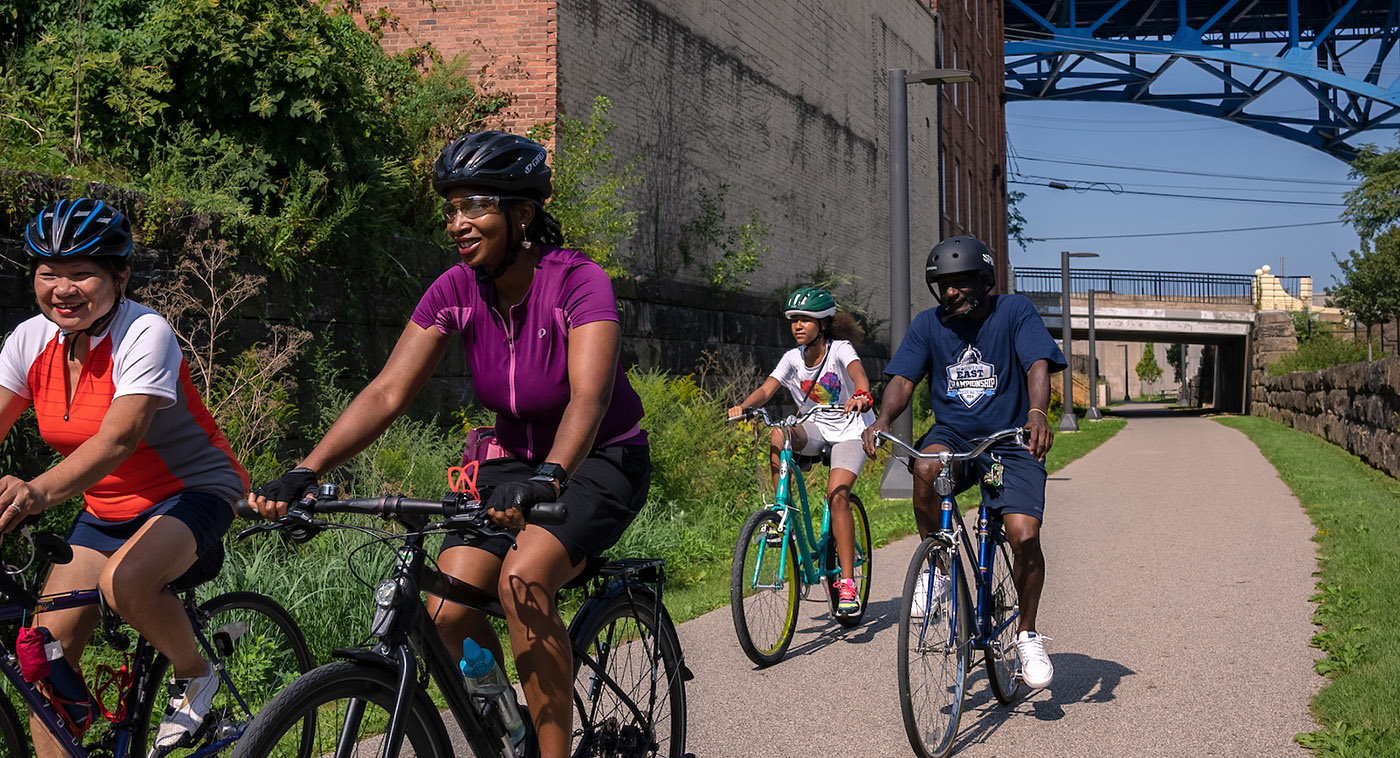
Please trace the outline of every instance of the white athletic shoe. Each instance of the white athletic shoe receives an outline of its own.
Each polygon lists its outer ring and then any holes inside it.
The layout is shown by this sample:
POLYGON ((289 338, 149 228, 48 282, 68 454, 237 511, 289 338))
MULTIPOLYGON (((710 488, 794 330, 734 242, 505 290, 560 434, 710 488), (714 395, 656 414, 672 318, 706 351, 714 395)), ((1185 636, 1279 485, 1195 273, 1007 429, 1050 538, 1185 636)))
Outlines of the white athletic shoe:
POLYGON ((168 750, 177 746, 199 728, 211 708, 213 699, 220 685, 219 675, 211 666, 208 675, 185 679, 174 679, 169 686, 171 697, 165 715, 158 728, 155 746, 158 750, 168 750))
MULTIPOLYGON (((926 613, 925 603, 929 596, 928 587, 928 572, 921 572, 918 577, 911 605, 911 618, 922 618, 926 613)), ((951 581, 936 565, 933 570, 934 589, 931 598, 937 614, 940 605, 950 596, 951 581)))
POLYGON ((1015 643, 1021 663, 1021 678, 1029 688, 1044 688, 1051 683, 1054 671, 1053 666, 1045 649, 1044 642, 1051 639, 1032 632, 1019 632, 1016 637, 1015 643))

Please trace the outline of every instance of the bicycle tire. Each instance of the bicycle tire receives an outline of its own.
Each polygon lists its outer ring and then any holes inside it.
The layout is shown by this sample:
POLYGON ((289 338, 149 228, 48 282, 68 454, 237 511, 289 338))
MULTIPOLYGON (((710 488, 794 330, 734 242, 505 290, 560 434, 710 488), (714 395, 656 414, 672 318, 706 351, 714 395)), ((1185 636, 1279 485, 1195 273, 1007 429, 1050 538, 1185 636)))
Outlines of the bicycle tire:
POLYGON ((966 581, 954 551, 937 537, 929 537, 917 548, 906 572, 898 628, 898 689, 906 734, 915 753, 922 758, 944 758, 952 751, 964 702, 969 655, 969 626, 966 581), (934 565, 953 566, 951 592, 942 602, 933 602, 931 585, 924 598, 925 615, 917 617, 912 614, 912 604, 920 574, 931 570, 934 565))
MULTIPOLYGON (((176 758, 206 749, 228 735, 242 733, 262 707, 297 677, 312 670, 313 660, 303 634, 290 614, 273 599, 255 592, 232 592, 219 595, 199 605, 205 615, 201 628, 210 644, 215 646, 226 675, 232 679, 243 704, 223 680, 205 722, 189 742, 165 754, 163 758, 176 758), (230 650, 218 650, 226 641, 230 650)), ((147 728, 134 733, 132 755, 145 756, 164 713, 164 689, 169 677, 170 662, 162 655, 157 655, 138 706, 137 724, 146 724, 147 728)))
POLYGON ((1019 693, 1021 683, 1017 676, 1019 661, 1018 652, 1015 644, 1019 615, 1019 596, 1014 580, 1010 550, 1004 542, 998 539, 993 548, 993 583, 989 597, 990 630, 1001 629, 989 639, 985 657, 988 677, 994 697, 1003 705, 1012 703, 1019 693))
POLYGON ((684 758, 687 722, 684 673, 679 640, 668 614, 662 607, 660 628, 655 630, 656 597, 650 588, 641 585, 614 583, 601 600, 589 599, 570 630, 571 641, 592 658, 637 707, 649 724, 639 725, 637 717, 619 698, 617 693, 599 682, 596 671, 581 660, 575 660, 575 703, 578 713, 570 753, 577 758, 600 756, 654 756, 684 758), (653 652, 648 640, 654 645, 664 671, 655 678, 649 660, 653 652), (640 740, 649 733, 654 738, 644 743, 640 740))
POLYGON ((855 548, 854 565, 855 579, 860 608, 857 613, 844 615, 838 614, 839 592, 834 583, 835 573, 840 567, 834 535, 828 542, 823 563, 824 574, 833 579, 827 583, 829 606, 833 617, 842 626, 848 628, 857 626, 863 619, 868 599, 872 575, 872 548, 869 522, 862 501, 852 492, 849 499, 854 525, 855 548))
MULTIPOLYGON (((382 745, 381 735, 393 706, 397 689, 397 674, 385 666, 352 661, 337 661, 317 668, 299 678, 269 701, 235 745, 231 758, 272 758, 340 755, 349 758, 373 758, 379 755, 382 745), (354 743, 339 753, 337 743, 345 732, 354 732, 354 743), (347 724, 347 710, 357 706, 360 710, 354 724, 347 724), (315 736, 310 749, 302 743, 308 731, 315 736)), ((425 758, 452 758, 454 751, 440 714, 425 691, 416 687, 410 698, 402 754, 425 758)))
POLYGON ((781 528, 781 519, 775 511, 764 509, 751 514, 740 531, 731 568, 731 610, 737 638, 746 656, 761 668, 781 661, 791 642, 797 622, 801 577, 798 571, 796 541, 781 528), (787 577, 779 584, 779 570, 785 571, 787 577), (785 541, 787 549, 785 559, 781 548, 785 541))
POLYGON ((0 747, 4 749, 0 753, 11 758, 28 758, 30 754, 29 749, 29 743, 18 715, 6 696, 0 694, 0 747))

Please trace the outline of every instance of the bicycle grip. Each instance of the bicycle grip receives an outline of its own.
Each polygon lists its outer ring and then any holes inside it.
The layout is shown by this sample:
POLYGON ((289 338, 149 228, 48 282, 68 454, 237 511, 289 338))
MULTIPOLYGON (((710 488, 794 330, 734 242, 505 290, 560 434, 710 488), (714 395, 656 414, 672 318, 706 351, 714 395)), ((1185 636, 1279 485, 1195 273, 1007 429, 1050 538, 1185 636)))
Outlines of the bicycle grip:
POLYGON ((262 520, 262 516, 250 506, 246 498, 241 498, 234 503, 234 510, 237 517, 252 520, 262 520))
POLYGON ((559 501, 550 503, 537 503, 532 506, 527 516, 527 522, 543 525, 555 525, 564 523, 567 518, 567 506, 559 501))

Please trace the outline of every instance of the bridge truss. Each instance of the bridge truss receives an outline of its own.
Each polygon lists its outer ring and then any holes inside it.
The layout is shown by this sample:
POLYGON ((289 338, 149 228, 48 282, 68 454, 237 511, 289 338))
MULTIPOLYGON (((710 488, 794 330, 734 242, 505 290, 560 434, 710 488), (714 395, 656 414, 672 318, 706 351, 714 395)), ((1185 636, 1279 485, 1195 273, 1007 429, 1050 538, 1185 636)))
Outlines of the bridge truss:
POLYGON ((1355 156, 1357 147, 1348 141, 1365 132, 1400 129, 1400 0, 1005 0, 1005 93, 1008 101, 1059 99, 1137 103, 1221 118, 1305 144, 1347 161, 1355 156), (1316 105, 1299 110, 1298 92, 1316 105))

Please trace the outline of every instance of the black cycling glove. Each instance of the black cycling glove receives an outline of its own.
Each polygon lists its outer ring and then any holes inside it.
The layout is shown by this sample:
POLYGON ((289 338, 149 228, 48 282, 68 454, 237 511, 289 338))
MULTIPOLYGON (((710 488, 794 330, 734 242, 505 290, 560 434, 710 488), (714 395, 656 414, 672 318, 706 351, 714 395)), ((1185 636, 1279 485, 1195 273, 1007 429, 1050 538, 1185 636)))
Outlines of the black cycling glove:
POLYGON ((282 502, 293 503, 302 499, 305 495, 315 492, 317 487, 317 476, 315 472, 307 468, 295 468, 283 474, 280 478, 268 482, 255 489, 254 494, 268 499, 273 502, 282 502))
POLYGON ((520 509, 523 513, 536 503, 551 502, 557 499, 556 489, 552 480, 544 479, 532 479, 525 481, 503 483, 495 486, 487 502, 489 509, 503 512, 512 509, 520 509))

